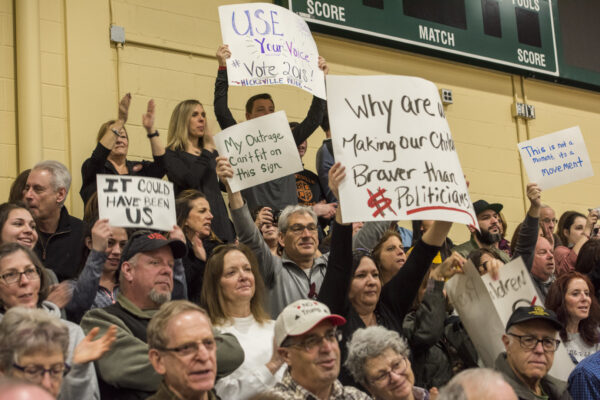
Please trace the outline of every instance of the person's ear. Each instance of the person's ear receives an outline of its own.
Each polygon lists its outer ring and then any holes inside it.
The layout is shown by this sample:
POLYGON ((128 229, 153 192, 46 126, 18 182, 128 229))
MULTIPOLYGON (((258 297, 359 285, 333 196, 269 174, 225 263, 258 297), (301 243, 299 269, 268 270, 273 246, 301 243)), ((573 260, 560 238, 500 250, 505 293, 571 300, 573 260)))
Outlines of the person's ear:
POLYGON ((279 245, 283 248, 285 248, 285 242, 284 240, 285 234, 280 231, 279 230, 279 235, 278 239, 279 245))
POLYGON ((279 347, 277 350, 279 355, 283 359, 286 364, 290 365, 290 352, 288 348, 283 347, 279 347))
POLYGON ((128 261, 124 261, 121 266, 121 272, 126 281, 131 282, 133 281, 134 273, 134 266, 128 261))
POLYGON ((66 189, 63 186, 56 191, 57 195, 57 204, 59 204, 63 203, 66 197, 67 193, 66 189))
POLYGON ((158 350, 154 349, 150 349, 148 355, 150 362, 157 373, 161 375, 165 375, 166 373, 166 368, 164 364, 164 361, 160 354, 158 350))
POLYGON ((92 240, 90 236, 86 236, 84 240, 85 246, 90 250, 92 250, 92 240))
POLYGON ((505 350, 508 351, 509 343, 510 343, 510 339, 508 335, 504 334, 502 336, 502 341, 505 347, 505 350))

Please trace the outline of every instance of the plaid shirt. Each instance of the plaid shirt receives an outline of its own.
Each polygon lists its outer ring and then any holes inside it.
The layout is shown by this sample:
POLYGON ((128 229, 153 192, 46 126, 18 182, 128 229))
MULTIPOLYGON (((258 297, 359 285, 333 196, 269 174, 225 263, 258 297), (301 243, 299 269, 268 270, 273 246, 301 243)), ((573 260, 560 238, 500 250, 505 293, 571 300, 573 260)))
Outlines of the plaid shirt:
MULTIPOLYGON (((275 387, 269 391, 269 394, 273 394, 278 396, 287 400, 319 400, 316 396, 308 391, 293 380, 288 369, 285 374, 281 382, 277 383, 275 387)), ((333 384, 333 385, 329 400, 371 400, 371 397, 363 392, 353 387, 347 386, 343 386, 337 379, 333 384)))

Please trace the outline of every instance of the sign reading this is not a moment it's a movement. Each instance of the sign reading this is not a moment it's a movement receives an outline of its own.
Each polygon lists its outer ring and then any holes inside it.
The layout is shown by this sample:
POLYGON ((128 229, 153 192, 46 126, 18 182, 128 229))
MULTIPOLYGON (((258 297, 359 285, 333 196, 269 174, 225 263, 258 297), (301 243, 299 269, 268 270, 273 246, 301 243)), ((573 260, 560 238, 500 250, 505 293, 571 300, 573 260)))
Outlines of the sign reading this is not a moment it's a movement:
POLYGON ((572 127, 523 142, 517 144, 530 181, 536 183, 543 189, 548 189, 586 178, 594 175, 591 162, 579 127, 572 127))
POLYGON ((444 220, 478 226, 458 157, 437 89, 433 83, 419 78, 398 76, 336 76, 328 75, 327 81, 328 109, 332 133, 333 148, 336 159, 345 166, 347 176, 340 186, 340 201, 344 222, 380 220, 416 220, 425 219, 444 220))
POLYGON ((143 228, 164 231, 171 231, 176 223, 175 200, 173 183, 155 178, 132 176, 109 175, 97 174, 97 190, 98 196, 99 218, 103 219, 108 218, 110 226, 121 227, 143 228))
POLYGON ((234 176, 228 182, 233 192, 236 192, 266 182, 301 171, 303 167, 285 112, 281 111, 239 123, 218 133, 214 138, 219 155, 226 156, 233 169, 234 176))
POLYGON ((272 4, 262 3, 251 3, 247 4, 219 6, 220 23, 223 43, 229 45, 232 55, 227 61, 227 69, 229 84, 239 86, 251 86, 285 84, 301 88, 325 100, 324 74, 318 67, 318 50, 308 26, 304 20, 287 9, 272 4))

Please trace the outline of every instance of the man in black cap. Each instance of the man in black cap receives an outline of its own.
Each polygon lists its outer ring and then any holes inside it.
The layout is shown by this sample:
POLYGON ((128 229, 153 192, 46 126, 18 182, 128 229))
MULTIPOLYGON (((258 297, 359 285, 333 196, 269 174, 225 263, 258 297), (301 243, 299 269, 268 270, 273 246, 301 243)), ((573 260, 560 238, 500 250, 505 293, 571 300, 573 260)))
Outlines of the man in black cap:
MULTIPOLYGON (((162 304, 170 301, 174 284, 173 280, 175 261, 186 254, 186 246, 183 241, 176 239, 168 239, 160 233, 143 230, 133 233, 123 250, 119 272, 119 292, 114 304, 101 309, 93 309, 87 312, 81 322, 82 329, 88 333, 94 327, 101 327, 100 335, 111 325, 117 325, 117 339, 110 350, 96 363, 102 399, 145 399, 158 390, 162 377, 156 373, 148 359, 147 327, 150 320, 162 304)), ((227 355, 241 353, 241 358, 231 363, 227 361, 219 365, 219 371, 233 364, 237 368, 243 360, 243 353, 234 337, 229 337, 224 340, 221 346, 227 355)))
POLYGON ((512 387, 520 399, 527 400, 545 399, 550 400, 564 400, 571 399, 565 382, 549 376, 548 372, 552 366, 554 359, 554 354, 560 343, 557 337, 562 325, 558 320, 555 313, 540 306, 518 307, 510 317, 506 327, 506 332, 502 337, 506 352, 501 353, 496 360, 495 369, 502 373, 507 381, 512 387))
POLYGON ((500 258, 505 263, 510 262, 510 256, 505 252, 498 249, 497 245, 502 238, 501 231, 502 227, 498 213, 503 209, 503 205, 498 203, 491 204, 484 200, 477 200, 473 205, 480 229, 478 232, 474 227, 469 227, 471 234, 470 240, 455 247, 453 250, 457 252, 466 258, 474 250, 481 248, 486 248, 490 250, 500 258))

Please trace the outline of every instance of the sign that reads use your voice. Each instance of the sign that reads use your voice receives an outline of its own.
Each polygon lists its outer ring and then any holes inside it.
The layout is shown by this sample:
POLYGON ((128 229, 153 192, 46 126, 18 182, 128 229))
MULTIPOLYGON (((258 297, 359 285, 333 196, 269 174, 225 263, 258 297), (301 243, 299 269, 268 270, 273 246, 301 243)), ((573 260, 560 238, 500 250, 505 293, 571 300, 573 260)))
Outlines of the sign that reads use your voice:
POLYGON ((230 85, 249 86, 284 84, 295 86, 307 91, 316 96, 325 99, 324 73, 318 68, 318 50, 308 26, 305 21, 287 9, 272 4, 261 3, 219 6, 219 15, 223 43, 229 45, 232 55, 227 61, 227 72, 230 85))
POLYGON ((122 227, 143 228, 164 231, 171 231, 176 223, 175 203, 173 183, 155 178, 131 176, 107 175, 98 174, 97 179, 99 215, 101 219, 108 218, 111 226, 122 227))
POLYGON ((340 187, 340 200, 344 222, 379 220, 409 220, 430 219, 451 221, 478 226, 458 157, 437 89, 433 83, 419 78, 398 76, 329 76, 327 80, 328 109, 332 133, 332 140, 336 161, 340 161, 346 168, 346 178, 340 187))

